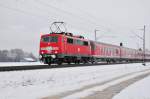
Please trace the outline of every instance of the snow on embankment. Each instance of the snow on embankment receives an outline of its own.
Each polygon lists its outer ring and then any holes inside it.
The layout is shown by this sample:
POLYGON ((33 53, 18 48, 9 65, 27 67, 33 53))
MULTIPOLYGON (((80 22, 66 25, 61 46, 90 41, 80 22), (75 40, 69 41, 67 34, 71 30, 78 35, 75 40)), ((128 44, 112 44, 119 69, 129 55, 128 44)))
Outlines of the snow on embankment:
POLYGON ((35 65, 44 65, 42 63, 38 62, 0 62, 0 67, 11 66, 22 66, 35 65))
POLYGON ((120 65, 108 65, 94 66, 80 67, 60 68, 47 69, 37 70, 22 71, 6 72, 0 72, 0 99, 35 99, 52 95, 58 94, 66 91, 78 89, 83 87, 87 85, 99 83, 109 80, 113 78, 121 76, 126 74, 135 72, 143 70, 150 69, 150 65, 144 66, 140 64, 122 64, 120 65))
POLYGON ((137 82, 133 84, 126 88, 118 94, 112 98, 115 99, 150 99, 150 76, 145 78, 144 79, 137 82))

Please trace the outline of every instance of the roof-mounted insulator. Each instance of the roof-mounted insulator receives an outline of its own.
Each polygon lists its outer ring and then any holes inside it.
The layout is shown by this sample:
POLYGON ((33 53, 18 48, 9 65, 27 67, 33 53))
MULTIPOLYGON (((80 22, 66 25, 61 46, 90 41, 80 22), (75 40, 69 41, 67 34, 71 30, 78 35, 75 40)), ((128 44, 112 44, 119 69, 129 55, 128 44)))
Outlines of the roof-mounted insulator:
POLYGON ((84 39, 84 37, 79 35, 78 35, 77 35, 73 37, 80 38, 84 39))
POLYGON ((73 36, 73 34, 71 33, 65 33, 65 35, 69 36, 73 36))

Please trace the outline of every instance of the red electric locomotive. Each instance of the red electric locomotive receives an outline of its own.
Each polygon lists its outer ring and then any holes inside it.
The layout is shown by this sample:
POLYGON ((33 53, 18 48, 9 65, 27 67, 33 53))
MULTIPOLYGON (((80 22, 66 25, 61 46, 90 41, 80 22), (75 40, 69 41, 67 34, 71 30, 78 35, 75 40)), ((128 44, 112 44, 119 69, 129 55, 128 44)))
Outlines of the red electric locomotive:
POLYGON ((68 63, 75 62, 73 63, 78 63, 82 61, 83 62, 87 62, 89 60, 91 53, 91 49, 90 42, 82 37, 83 36, 74 36, 70 33, 53 33, 44 35, 41 36, 40 45, 40 60, 41 60, 46 64, 57 63, 57 64, 68 63))

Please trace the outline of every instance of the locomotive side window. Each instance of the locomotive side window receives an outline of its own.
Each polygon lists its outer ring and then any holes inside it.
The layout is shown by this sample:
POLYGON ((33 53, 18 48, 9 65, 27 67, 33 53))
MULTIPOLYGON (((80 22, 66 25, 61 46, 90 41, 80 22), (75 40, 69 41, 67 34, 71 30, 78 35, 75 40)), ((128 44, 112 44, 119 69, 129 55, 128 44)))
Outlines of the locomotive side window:
POLYGON ((58 37, 54 36, 50 36, 48 37, 43 37, 42 40, 44 42, 58 42, 58 37))
POLYGON ((83 45, 83 42, 81 40, 77 40, 77 44, 79 45, 83 45))
POLYGON ((84 40, 83 45, 88 46, 88 42, 86 40, 85 42, 84 40))
POLYGON ((73 39, 69 38, 67 38, 67 43, 73 44, 73 39))

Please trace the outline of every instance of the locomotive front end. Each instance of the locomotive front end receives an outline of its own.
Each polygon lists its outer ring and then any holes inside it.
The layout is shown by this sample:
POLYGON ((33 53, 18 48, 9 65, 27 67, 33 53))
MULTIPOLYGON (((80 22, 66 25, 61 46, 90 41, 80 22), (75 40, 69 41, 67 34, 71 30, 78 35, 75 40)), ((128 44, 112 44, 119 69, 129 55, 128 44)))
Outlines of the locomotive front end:
POLYGON ((55 62, 56 60, 57 62, 57 58, 58 56, 61 52, 61 43, 60 39, 61 41, 61 36, 57 34, 46 34, 48 35, 43 35, 41 36, 40 45, 40 52, 39 50, 40 56, 40 60, 46 64, 50 64, 55 62))

